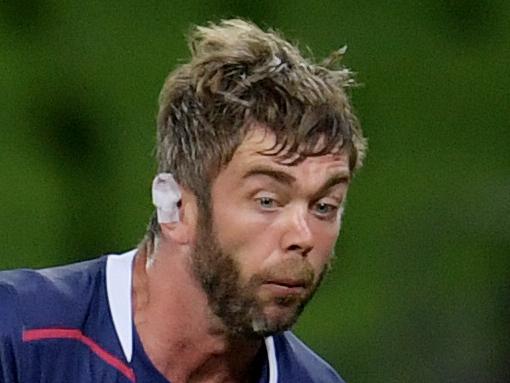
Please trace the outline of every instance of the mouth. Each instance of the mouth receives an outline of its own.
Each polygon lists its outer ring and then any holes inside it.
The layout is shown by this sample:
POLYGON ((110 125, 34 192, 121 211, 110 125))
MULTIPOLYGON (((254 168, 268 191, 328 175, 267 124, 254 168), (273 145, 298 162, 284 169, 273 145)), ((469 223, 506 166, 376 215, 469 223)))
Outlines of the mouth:
POLYGON ((304 280, 298 279, 291 279, 285 278, 283 279, 272 279, 265 282, 267 284, 271 284, 278 285, 290 288, 302 287, 306 287, 306 283, 304 280))
POLYGON ((306 290, 308 285, 305 280, 285 279, 276 279, 272 280, 264 281, 263 286, 267 289, 272 293, 279 296, 286 295, 299 295, 303 294, 306 290))

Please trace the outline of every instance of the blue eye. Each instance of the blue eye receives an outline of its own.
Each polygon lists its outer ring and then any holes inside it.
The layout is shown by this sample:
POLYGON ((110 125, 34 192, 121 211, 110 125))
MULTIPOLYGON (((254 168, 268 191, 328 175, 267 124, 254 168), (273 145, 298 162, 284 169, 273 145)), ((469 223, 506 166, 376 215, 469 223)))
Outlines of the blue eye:
POLYGON ((267 197, 261 197, 257 199, 259 206, 265 209, 272 209, 276 207, 277 206, 276 202, 273 198, 267 197))
POLYGON ((335 212, 339 209, 335 206, 327 203, 322 202, 320 202, 315 205, 314 209, 317 214, 321 216, 330 216, 337 213, 335 212))

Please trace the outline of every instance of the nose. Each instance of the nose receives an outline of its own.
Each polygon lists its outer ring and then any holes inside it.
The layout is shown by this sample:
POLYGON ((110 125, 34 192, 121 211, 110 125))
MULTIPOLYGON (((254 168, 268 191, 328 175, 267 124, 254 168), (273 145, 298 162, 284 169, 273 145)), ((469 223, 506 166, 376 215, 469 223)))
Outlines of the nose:
POLYGON ((282 237, 282 248, 287 252, 293 252, 301 254, 302 256, 306 256, 313 248, 313 233, 309 224, 308 209, 305 207, 295 207, 294 209, 290 209, 286 218, 285 230, 282 237))

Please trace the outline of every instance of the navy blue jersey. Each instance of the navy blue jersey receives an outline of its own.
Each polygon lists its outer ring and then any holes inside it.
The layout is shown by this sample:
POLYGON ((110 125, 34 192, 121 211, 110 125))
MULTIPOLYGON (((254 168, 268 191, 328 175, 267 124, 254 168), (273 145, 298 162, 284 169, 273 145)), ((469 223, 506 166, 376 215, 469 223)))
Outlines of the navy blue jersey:
MULTIPOLYGON (((72 265, 41 270, 16 270, 0 272, 0 383, 66 383, 105 382, 130 383, 137 382, 168 383, 167 379, 158 372, 144 351, 132 319, 131 291, 132 263, 135 250, 121 255, 112 255, 72 265)), ((343 382, 334 370, 307 347, 289 331, 265 339, 266 359, 260 374, 260 383, 305 382, 336 383, 343 382)))

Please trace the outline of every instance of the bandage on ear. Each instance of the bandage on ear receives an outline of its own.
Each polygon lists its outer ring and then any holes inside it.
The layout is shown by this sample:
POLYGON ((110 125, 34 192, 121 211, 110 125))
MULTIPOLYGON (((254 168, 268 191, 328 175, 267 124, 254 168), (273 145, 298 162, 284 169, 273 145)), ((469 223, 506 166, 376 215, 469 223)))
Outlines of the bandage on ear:
POLYGON ((159 173, 154 179, 152 185, 152 201, 157 210, 158 223, 173 223, 179 221, 179 208, 181 197, 180 189, 172 174, 168 173, 159 173))

